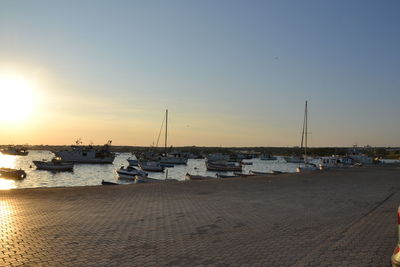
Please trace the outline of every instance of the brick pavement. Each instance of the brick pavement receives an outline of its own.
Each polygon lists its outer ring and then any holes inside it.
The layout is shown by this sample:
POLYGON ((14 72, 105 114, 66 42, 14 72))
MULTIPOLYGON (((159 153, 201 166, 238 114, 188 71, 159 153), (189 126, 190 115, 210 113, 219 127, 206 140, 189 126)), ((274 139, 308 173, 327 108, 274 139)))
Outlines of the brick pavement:
POLYGON ((0 191, 0 266, 157 266, 161 265, 190 266, 194 265, 225 266, 388 266, 397 235, 396 209, 400 202, 400 169, 395 167, 338 170, 305 175, 292 174, 266 177, 133 185, 42 189, 27 189, 0 191))

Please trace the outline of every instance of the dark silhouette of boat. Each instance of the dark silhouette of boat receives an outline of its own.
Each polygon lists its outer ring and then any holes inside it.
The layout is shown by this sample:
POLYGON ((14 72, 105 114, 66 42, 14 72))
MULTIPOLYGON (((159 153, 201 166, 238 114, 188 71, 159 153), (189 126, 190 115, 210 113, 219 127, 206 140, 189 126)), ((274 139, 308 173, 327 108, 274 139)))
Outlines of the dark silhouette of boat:
POLYGON ((10 168, 0 168, 0 178, 10 179, 19 180, 26 178, 26 173, 24 170, 20 169, 19 170, 10 168))

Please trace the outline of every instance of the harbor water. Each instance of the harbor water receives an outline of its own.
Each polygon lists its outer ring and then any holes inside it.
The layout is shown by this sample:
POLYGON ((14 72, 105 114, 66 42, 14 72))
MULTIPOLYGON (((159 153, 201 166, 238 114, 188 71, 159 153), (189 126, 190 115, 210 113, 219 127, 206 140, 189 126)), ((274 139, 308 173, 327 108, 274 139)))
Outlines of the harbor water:
MULTIPOLYGON (((18 181, 0 178, 0 189, 23 188, 58 187, 87 186, 101 185, 101 180, 123 184, 132 183, 134 181, 118 179, 117 170, 122 166, 128 166, 127 159, 133 154, 129 153, 118 153, 113 164, 75 164, 73 172, 53 172, 40 170, 36 170, 36 168, 32 162, 34 160, 51 160, 54 156, 53 152, 40 150, 31 150, 27 156, 18 156, 4 155, 0 154, 0 167, 23 169, 27 174, 26 178, 18 181)), ((187 165, 177 165, 171 168, 167 168, 164 173, 149 172, 149 177, 164 180, 166 177, 182 181, 186 179, 186 174, 189 173, 195 175, 216 176, 216 172, 210 172, 206 170, 205 159, 189 159, 187 165)), ((289 172, 295 172, 299 164, 293 163, 286 163, 282 157, 278 157, 276 161, 267 161, 258 159, 246 160, 244 162, 252 162, 254 165, 243 165, 243 173, 248 173, 250 170, 264 172, 278 171, 289 172)), ((226 172, 223 174, 232 175, 232 172, 226 172)))

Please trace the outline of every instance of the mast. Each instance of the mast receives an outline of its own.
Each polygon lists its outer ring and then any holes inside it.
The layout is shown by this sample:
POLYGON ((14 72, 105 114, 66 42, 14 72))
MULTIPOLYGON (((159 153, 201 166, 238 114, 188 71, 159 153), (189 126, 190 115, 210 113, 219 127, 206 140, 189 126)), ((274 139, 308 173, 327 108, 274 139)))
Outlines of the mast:
POLYGON ((304 130, 305 138, 305 145, 304 150, 305 154, 304 158, 304 162, 307 163, 307 151, 308 135, 308 131, 307 133, 308 127, 308 103, 306 100, 305 107, 305 132, 304 130))
POLYGON ((167 155, 167 139, 168 123, 168 109, 166 109, 166 118, 165 133, 165 155, 167 155))

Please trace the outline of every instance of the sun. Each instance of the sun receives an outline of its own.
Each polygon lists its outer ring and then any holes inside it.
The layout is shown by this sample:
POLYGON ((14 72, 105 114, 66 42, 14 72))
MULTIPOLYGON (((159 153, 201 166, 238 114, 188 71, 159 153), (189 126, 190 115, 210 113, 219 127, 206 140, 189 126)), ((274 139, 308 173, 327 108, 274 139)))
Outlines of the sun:
POLYGON ((21 122, 28 119, 33 111, 34 97, 33 86, 28 80, 21 76, 3 75, 0 74, 0 121, 5 122, 12 122, 16 123, 21 122))

